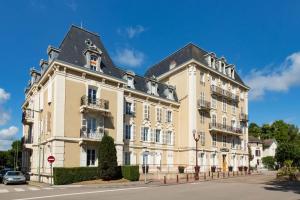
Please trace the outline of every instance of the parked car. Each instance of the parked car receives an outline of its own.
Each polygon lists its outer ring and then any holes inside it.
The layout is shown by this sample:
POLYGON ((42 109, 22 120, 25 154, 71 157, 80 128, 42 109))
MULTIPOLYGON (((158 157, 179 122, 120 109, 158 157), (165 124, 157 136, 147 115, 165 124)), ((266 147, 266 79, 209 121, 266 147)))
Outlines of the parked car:
POLYGON ((16 184, 20 183, 25 184, 26 182, 26 178, 23 174, 22 172, 18 171, 10 171, 6 172, 6 173, 3 178, 3 182, 5 185, 10 184, 16 184))
POLYGON ((12 171, 12 169, 8 168, 4 168, 6 169, 2 169, 0 172, 0 183, 4 182, 3 181, 3 178, 5 174, 9 171, 12 171))

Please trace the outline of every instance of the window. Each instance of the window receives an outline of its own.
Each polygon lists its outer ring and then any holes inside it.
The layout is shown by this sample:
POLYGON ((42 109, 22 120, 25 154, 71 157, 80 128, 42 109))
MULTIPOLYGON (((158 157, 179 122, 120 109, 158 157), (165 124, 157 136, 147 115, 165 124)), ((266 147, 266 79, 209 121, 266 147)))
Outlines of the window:
POLYGON ((162 120, 162 109, 160 108, 156 108, 157 113, 156 111, 157 117, 157 122, 161 122, 162 120))
POLYGON ((97 95, 97 90, 95 89, 89 88, 88 91, 88 103, 91 104, 96 104, 96 103, 97 99, 96 101, 97 95))
POLYGON ((174 100, 173 89, 168 89, 168 99, 174 100))
POLYGON ((129 76, 127 76, 127 85, 129 88, 133 88, 134 90, 134 81, 133 77, 129 76))
POLYGON ((236 128, 236 121, 235 120, 231 120, 231 126, 232 128, 236 128))
POLYGON ((203 146, 205 146, 205 132, 200 132, 200 144, 203 146))
POLYGON ((161 141, 161 137, 160 139, 161 135, 161 130, 160 129, 156 129, 155 132, 155 141, 156 143, 160 143, 161 141))
POLYGON ((227 121, 226 117, 223 117, 222 123, 223 127, 223 129, 226 129, 227 124, 226 126, 227 122, 227 121))
POLYGON ((225 99, 223 99, 222 106, 222 111, 225 112, 227 111, 227 100, 225 99))
POLYGON ((202 72, 200 72, 200 84, 205 85, 205 74, 202 72))
POLYGON ((98 58, 96 55, 91 55, 90 58, 90 69, 94 71, 96 71, 97 62, 98 58))
POLYGON ((172 131, 167 131, 166 134, 166 142, 168 145, 172 145, 172 131))
POLYGON ((216 134, 212 134, 212 146, 214 146, 215 148, 217 140, 217 135, 216 134))
POLYGON ((131 138, 131 133, 132 125, 125 125, 125 139, 130 140, 131 138))
POLYGON ((95 133, 97 129, 96 122, 96 118, 90 117, 88 118, 87 119, 87 132, 90 133, 95 133))
POLYGON ((149 137, 148 138, 149 134, 149 128, 147 127, 142 127, 141 130, 141 140, 144 141, 148 141, 149 137))
POLYGON ((226 147, 227 140, 227 136, 225 135, 224 134, 222 138, 223 146, 224 147, 226 147))
POLYGON ((235 144, 236 146, 235 139, 233 136, 231 141, 232 143, 231 144, 231 148, 235 148, 236 147, 235 144))
POLYGON ((211 153, 211 158, 212 164, 211 162, 212 166, 214 166, 216 165, 216 155, 214 152, 212 155, 211 153))
POLYGON ((217 122, 216 119, 216 115, 214 113, 212 116, 212 126, 215 127, 217 122))
POLYGON ((151 93, 152 95, 156 95, 157 93, 157 87, 156 83, 152 82, 154 83, 151 83, 151 93))
POLYGON ((201 106, 205 106, 205 96, 204 92, 200 92, 200 104, 201 106))
POLYGON ((144 120, 149 120, 150 118, 150 106, 148 105, 144 105, 144 120))
POLYGON ((232 104, 232 114, 236 114, 236 108, 237 106, 235 102, 233 103, 232 104))
POLYGON ((172 111, 168 110, 167 111, 167 122, 172 122, 172 111))
POLYGON ((203 124, 205 123, 205 114, 202 110, 200 113, 200 123, 203 124))
POLYGON ((255 156, 260 157, 260 150, 256 150, 255 152, 255 156))
POLYGON ((132 110, 132 103, 128 102, 126 102, 125 105, 125 113, 130 115, 132 110))
POLYGON ((216 109, 217 107, 217 101, 215 96, 212 96, 211 102, 212 100, 211 105, 212 103, 212 108, 216 109))
POLYGON ((96 149, 87 149, 87 166, 94 166, 95 164, 96 157, 95 150, 96 149))
POLYGON ((131 163, 130 158, 130 154, 132 153, 128 152, 125 152, 124 155, 124 164, 126 165, 130 165, 131 163))

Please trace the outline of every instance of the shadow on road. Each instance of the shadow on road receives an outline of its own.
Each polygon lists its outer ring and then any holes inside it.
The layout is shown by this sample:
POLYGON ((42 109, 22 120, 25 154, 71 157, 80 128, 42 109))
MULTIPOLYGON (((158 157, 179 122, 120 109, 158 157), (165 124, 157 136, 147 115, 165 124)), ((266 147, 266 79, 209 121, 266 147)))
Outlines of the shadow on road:
POLYGON ((267 186, 263 187, 267 190, 274 191, 291 192, 289 191, 296 193, 296 194, 300 194, 300 181, 288 181, 278 180, 275 180, 265 183, 267 186))

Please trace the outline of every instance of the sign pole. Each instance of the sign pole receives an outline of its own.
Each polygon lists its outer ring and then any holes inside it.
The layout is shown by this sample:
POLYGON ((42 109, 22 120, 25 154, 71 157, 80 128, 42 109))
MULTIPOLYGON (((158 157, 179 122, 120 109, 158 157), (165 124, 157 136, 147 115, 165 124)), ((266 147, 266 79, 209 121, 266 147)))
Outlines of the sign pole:
POLYGON ((53 170, 52 163, 50 163, 50 170, 51 176, 50 181, 51 179, 51 184, 50 184, 52 187, 53 179, 53 170))

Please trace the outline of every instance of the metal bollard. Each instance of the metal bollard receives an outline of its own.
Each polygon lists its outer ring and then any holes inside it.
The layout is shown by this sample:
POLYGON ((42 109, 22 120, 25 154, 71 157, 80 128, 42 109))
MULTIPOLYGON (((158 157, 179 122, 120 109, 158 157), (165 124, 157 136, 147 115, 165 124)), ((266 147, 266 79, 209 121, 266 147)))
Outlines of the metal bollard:
POLYGON ((186 177, 188 183, 189 180, 188 173, 186 177))
POLYGON ((217 177, 218 179, 219 177, 219 172, 218 170, 217 177))
POLYGON ((179 182, 179 178, 177 173, 177 180, 176 178, 177 182, 178 184, 179 182))
POLYGON ((225 178, 225 172, 223 172, 223 178, 225 178))
POLYGON ((204 182, 206 179, 206 173, 204 173, 204 182))
POLYGON ((234 170, 233 172, 233 176, 235 176, 234 170))
POLYGON ((228 170, 228 174, 227 177, 230 177, 230 172, 228 170))
POLYGON ((208 175, 210 178, 210 173, 211 173, 209 170, 209 175, 208 175))
POLYGON ((164 176, 164 184, 166 184, 166 176, 164 176))
POLYGON ((212 180, 213 178, 213 171, 211 174, 212 180))

